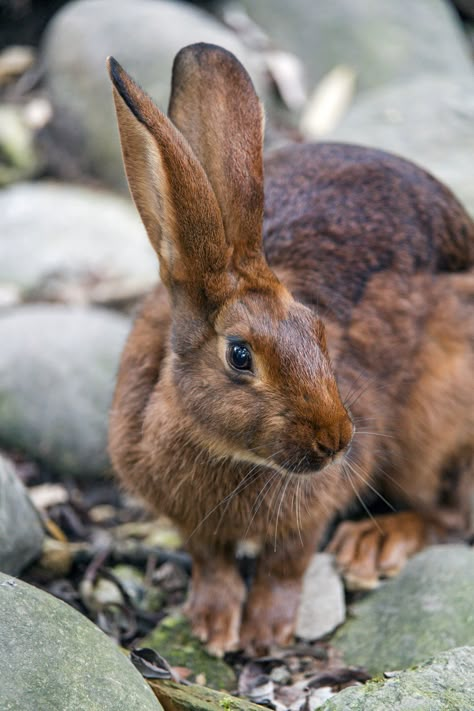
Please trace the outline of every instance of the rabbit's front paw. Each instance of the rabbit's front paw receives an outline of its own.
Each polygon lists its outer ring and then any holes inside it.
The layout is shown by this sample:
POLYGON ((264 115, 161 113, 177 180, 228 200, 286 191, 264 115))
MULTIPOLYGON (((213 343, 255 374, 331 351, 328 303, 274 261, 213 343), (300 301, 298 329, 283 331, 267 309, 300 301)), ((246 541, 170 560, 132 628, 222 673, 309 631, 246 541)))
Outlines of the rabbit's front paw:
POLYGON ((240 647, 250 653, 259 655, 267 653, 273 645, 285 646, 291 642, 295 625, 296 613, 300 597, 301 581, 289 580, 281 580, 270 578, 255 584, 250 593, 246 605, 240 640, 240 647))
POLYGON ((338 528, 326 551, 334 554, 339 568, 343 574, 347 587, 352 590, 368 590, 377 587, 381 578, 393 577, 403 568, 408 558, 436 539, 434 535, 441 530, 419 513, 409 511, 379 516, 359 521, 344 521, 338 528))
POLYGON ((193 634, 205 644, 207 649, 212 655, 220 657, 227 651, 235 650, 238 646, 240 625, 242 613, 242 604, 245 593, 245 588, 243 582, 236 578, 231 581, 219 579, 203 580, 197 585, 193 583, 189 598, 185 608, 185 613, 191 621, 193 634))

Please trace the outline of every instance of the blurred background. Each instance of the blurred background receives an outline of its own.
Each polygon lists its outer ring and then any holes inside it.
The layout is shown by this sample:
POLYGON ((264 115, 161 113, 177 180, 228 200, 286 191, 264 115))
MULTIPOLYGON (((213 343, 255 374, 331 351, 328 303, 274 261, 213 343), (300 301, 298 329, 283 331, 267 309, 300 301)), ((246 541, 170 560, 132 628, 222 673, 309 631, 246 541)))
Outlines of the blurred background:
POLYGON ((111 53, 166 111, 173 57, 182 46, 199 40, 220 44, 237 55, 250 73, 266 108, 266 149, 304 140, 338 140, 380 147, 414 160, 446 183, 474 215, 474 0, 210 0, 199 2, 167 0, 0 0, 0 570, 16 575, 41 554, 40 563, 28 572, 29 578, 86 613, 123 644, 132 640, 163 616, 163 604, 183 600, 190 561, 177 550, 181 542, 167 522, 133 524, 141 509, 129 500, 127 508, 111 481, 106 445, 108 412, 119 358, 136 303, 158 278, 158 265, 127 192, 105 59, 111 53), (117 568, 106 572, 118 591, 112 606, 91 596, 91 585, 101 583, 100 572, 105 561, 135 564, 140 569, 142 598, 153 582, 162 595, 144 613, 116 608, 124 589, 117 568))

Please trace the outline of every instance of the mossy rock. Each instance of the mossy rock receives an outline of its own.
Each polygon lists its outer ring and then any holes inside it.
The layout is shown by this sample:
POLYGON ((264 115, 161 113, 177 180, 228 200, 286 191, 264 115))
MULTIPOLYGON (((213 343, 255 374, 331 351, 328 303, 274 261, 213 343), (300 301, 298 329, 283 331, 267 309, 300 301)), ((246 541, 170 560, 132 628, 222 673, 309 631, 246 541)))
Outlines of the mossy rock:
POLYGON ((40 517, 30 500, 26 489, 16 474, 14 467, 8 460, 0 455, 0 570, 8 574, 17 575, 41 554, 44 538, 44 533, 40 517))
POLYGON ((165 658, 173 666, 185 667, 193 671, 190 680, 194 680, 200 675, 204 675, 206 685, 214 689, 233 690, 236 686, 236 677, 233 669, 222 660, 208 654, 201 643, 192 635, 190 625, 184 616, 177 614, 164 619, 157 628, 142 641, 141 646, 152 648, 165 658))
POLYGON ((414 557, 398 577, 388 582, 352 607, 353 616, 337 631, 332 640, 333 645, 342 652, 346 663, 366 667, 372 675, 386 671, 403 669, 422 662, 435 654, 464 645, 474 646, 474 611, 473 602, 474 580, 474 550, 464 545, 445 545, 431 547, 414 557))
POLYGON ((15 578, 0 573, 0 708, 5 711, 159 711, 162 707, 143 678, 114 643, 93 624, 70 606, 48 594, 15 578))
POLYGON ((474 647, 462 647, 443 653, 419 666, 400 673, 390 678, 371 681, 362 686, 348 688, 336 695, 320 707, 320 711, 394 711, 468 711, 474 709, 474 647))

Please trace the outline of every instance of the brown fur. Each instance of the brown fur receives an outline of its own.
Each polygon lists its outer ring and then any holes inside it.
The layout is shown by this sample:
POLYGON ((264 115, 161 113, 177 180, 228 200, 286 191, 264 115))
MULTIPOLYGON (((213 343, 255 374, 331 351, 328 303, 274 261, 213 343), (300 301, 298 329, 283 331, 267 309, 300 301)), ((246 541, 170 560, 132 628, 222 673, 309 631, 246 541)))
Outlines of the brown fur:
MULTIPOLYGON (((474 421, 472 403, 474 363, 474 225, 452 194, 421 169, 380 151, 337 144, 292 146, 267 159, 262 253, 263 170, 262 165, 262 112, 249 78, 232 54, 210 45, 194 45, 179 52, 173 74, 170 122, 112 59, 110 66, 124 157, 131 192, 159 258, 163 283, 144 301, 123 354, 111 416, 110 450, 119 478, 155 510, 165 512, 180 526, 193 557, 193 588, 188 607, 194 629, 216 652, 241 644, 264 646, 274 641, 285 642, 291 635, 302 575, 316 543, 336 511, 343 511, 356 495, 374 487, 432 517, 442 502, 443 472, 465 459, 468 480, 474 444, 474 421), (263 547, 258 574, 243 611, 245 590, 235 570, 234 555, 238 540, 256 538, 263 547), (251 347, 254 373, 235 372, 227 361, 228 343, 236 338, 251 347)), ((410 524, 418 546, 427 537, 410 524)))

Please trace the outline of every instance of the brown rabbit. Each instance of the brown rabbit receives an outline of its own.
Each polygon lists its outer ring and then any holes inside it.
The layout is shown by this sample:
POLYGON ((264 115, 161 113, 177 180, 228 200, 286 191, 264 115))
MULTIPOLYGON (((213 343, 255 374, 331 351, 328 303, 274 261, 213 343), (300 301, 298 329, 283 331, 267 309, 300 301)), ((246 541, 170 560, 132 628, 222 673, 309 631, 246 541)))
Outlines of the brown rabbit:
POLYGON ((187 608, 195 632, 215 654, 239 646, 261 649, 274 642, 287 643, 293 631, 302 575, 329 521, 357 497, 374 491, 413 510, 369 521, 342 524, 331 545, 348 577, 369 586, 400 568, 408 556, 462 521, 471 480, 474 445, 474 312, 474 224, 450 192, 424 171, 392 155, 360 147, 332 144, 288 146, 270 157, 265 166, 265 215, 262 152, 263 114, 249 77, 235 57, 219 47, 197 43, 180 51, 174 63, 169 120, 113 59, 109 61, 125 165, 131 192, 159 260, 162 283, 145 300, 124 350, 111 416, 110 452, 121 481, 157 511, 167 513, 181 529, 193 559, 192 588, 187 608), (261 549, 256 576, 248 594, 235 566, 235 549, 240 539, 256 539, 261 549), (451 507, 453 521, 443 514, 442 506, 451 507))

